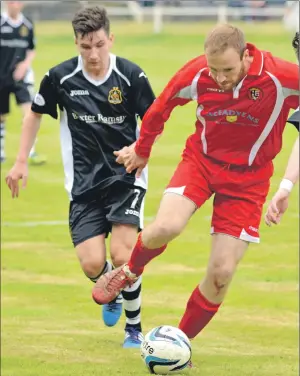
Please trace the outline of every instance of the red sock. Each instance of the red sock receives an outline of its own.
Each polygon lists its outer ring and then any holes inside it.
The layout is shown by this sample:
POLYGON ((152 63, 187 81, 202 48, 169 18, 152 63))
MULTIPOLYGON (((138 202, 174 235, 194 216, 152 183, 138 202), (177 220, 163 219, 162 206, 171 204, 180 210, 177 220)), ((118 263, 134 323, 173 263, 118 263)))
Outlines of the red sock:
POLYGON ((137 242, 134 248, 130 259, 128 263, 129 268, 131 272, 137 275, 143 274, 142 273, 145 265, 147 264, 154 258, 160 254, 166 249, 167 245, 162 246, 161 248, 155 249, 150 249, 146 248, 142 242, 141 236, 141 232, 138 237, 137 242))
POLYGON ((188 338, 192 339, 201 332, 204 327, 209 323, 218 310, 221 304, 214 304, 208 301, 202 294, 198 286, 193 292, 187 304, 185 312, 178 327, 188 336, 188 338))

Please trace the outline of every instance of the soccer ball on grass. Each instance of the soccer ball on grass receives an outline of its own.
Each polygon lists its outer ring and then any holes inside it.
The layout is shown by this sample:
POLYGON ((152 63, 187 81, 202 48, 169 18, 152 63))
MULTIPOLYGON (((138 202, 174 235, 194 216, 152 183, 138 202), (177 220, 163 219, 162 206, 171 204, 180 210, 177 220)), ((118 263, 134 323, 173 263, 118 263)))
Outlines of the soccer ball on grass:
POLYGON ((180 329, 170 326, 159 326, 147 333, 141 346, 141 356, 151 374, 166 375, 180 373, 188 369, 189 363, 191 359, 191 346, 188 338, 180 329))

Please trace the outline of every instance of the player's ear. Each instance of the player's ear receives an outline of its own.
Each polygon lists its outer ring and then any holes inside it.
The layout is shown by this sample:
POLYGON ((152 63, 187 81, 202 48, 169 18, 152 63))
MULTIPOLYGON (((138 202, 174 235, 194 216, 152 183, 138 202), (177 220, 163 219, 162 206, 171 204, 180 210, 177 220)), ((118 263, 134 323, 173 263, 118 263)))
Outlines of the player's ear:
POLYGON ((112 45, 113 45, 115 38, 114 34, 112 33, 110 33, 109 40, 111 44, 112 45))
POLYGON ((243 54, 243 55, 242 59, 246 59, 250 56, 249 49, 246 48, 243 54))

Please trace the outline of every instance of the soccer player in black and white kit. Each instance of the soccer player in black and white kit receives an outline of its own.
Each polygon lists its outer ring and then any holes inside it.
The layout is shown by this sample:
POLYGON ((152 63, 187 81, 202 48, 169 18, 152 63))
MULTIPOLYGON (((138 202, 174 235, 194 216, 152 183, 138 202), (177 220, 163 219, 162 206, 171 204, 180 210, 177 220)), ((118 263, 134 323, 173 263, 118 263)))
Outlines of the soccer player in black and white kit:
MULTIPOLYGON (((25 186, 28 173, 27 158, 39 128, 43 113, 48 114, 57 119, 59 108, 62 155, 65 172, 65 186, 71 200, 69 218, 70 231, 84 274, 94 282, 102 275, 114 267, 120 266, 129 259, 137 234, 138 229, 142 227, 144 198, 147 186, 147 170, 137 180, 134 173, 128 174, 123 166, 117 163, 113 152, 136 141, 138 135, 137 116, 142 118, 155 99, 154 95, 146 75, 142 69, 134 63, 109 53, 114 39, 110 31, 110 24, 105 9, 97 7, 84 8, 76 14, 72 22, 76 42, 80 55, 62 63, 49 70, 43 79, 33 102, 31 110, 24 120, 20 149, 14 166, 7 176, 6 180, 14 198, 19 194, 18 180, 22 179, 25 186), (111 231, 110 252, 112 264, 106 260, 106 252, 105 239, 111 231)), ((141 301, 141 278, 123 293, 123 303, 126 317, 125 338, 123 347, 139 347, 143 338, 140 319, 141 301)), ((122 307, 122 295, 103 307, 103 319, 107 326, 114 326, 121 315, 122 307)))
MULTIPOLYGON (((23 116, 30 110, 32 98, 33 98, 34 84, 33 72, 31 68, 31 64, 35 56, 35 50, 34 31, 32 22, 22 14, 23 3, 20 1, 4 1, 6 12, 1 13, 0 24, 0 96, 0 124, 1 146, 1 162, 5 162, 5 152, 4 148, 6 115, 10 112, 9 103, 9 98, 11 93, 15 94, 16 101, 22 110, 23 116)), ((29 156, 32 164, 43 164, 46 160, 36 153, 33 145, 29 156)))

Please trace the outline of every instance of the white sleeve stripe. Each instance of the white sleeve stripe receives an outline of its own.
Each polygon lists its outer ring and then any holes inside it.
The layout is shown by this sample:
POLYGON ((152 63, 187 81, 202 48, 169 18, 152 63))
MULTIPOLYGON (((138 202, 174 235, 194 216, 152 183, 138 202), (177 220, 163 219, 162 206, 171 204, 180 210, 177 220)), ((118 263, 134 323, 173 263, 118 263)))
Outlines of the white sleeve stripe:
POLYGON ((23 21, 23 23, 30 29, 34 28, 33 27, 33 24, 26 18, 24 16, 23 21))
POLYGON ((192 99, 191 96, 191 86, 192 85, 188 86, 180 90, 174 97, 174 98, 191 99, 192 99))
POLYGON ((113 70, 126 82, 129 87, 131 86, 131 84, 128 78, 123 74, 119 71, 116 65, 116 55, 112 54, 110 54, 112 70, 113 70))
POLYGON ((194 78, 191 85, 191 99, 196 100, 198 99, 197 85, 201 75, 203 71, 207 69, 208 68, 204 68, 200 70, 194 78))
POLYGON ((6 21, 6 17, 3 16, 5 15, 1 15, 1 22, 0 26, 2 26, 6 21))
POLYGON ((300 95, 300 91, 298 90, 288 88, 284 87, 283 88, 283 92, 284 98, 288 98, 287 97, 295 95, 295 96, 300 95))
POLYGON ((264 56, 262 52, 261 51, 262 63, 260 71, 258 75, 261 75, 262 73, 263 68, 264 64, 264 56))
POLYGON ((82 67, 81 69, 80 59, 78 57, 78 64, 76 68, 73 72, 68 75, 64 76, 60 81, 61 86, 66 80, 67 80, 75 75, 80 71, 81 71, 82 67))
POLYGON ((128 78, 120 72, 116 66, 114 66, 113 69, 127 84, 130 88, 131 84, 128 78))
POLYGON ((265 126, 262 132, 257 140, 251 149, 248 161, 249 166, 251 166, 260 148, 271 132, 276 122, 284 104, 284 97, 282 87, 280 81, 272 74, 266 71, 266 73, 270 76, 274 83, 276 87, 276 100, 275 105, 270 117, 265 126))
POLYGON ((195 77, 193 79, 191 85, 185 87, 178 92, 173 98, 180 98, 184 99, 197 100, 198 98, 197 87, 198 81, 202 73, 206 68, 203 68, 203 69, 199 71, 195 77))

